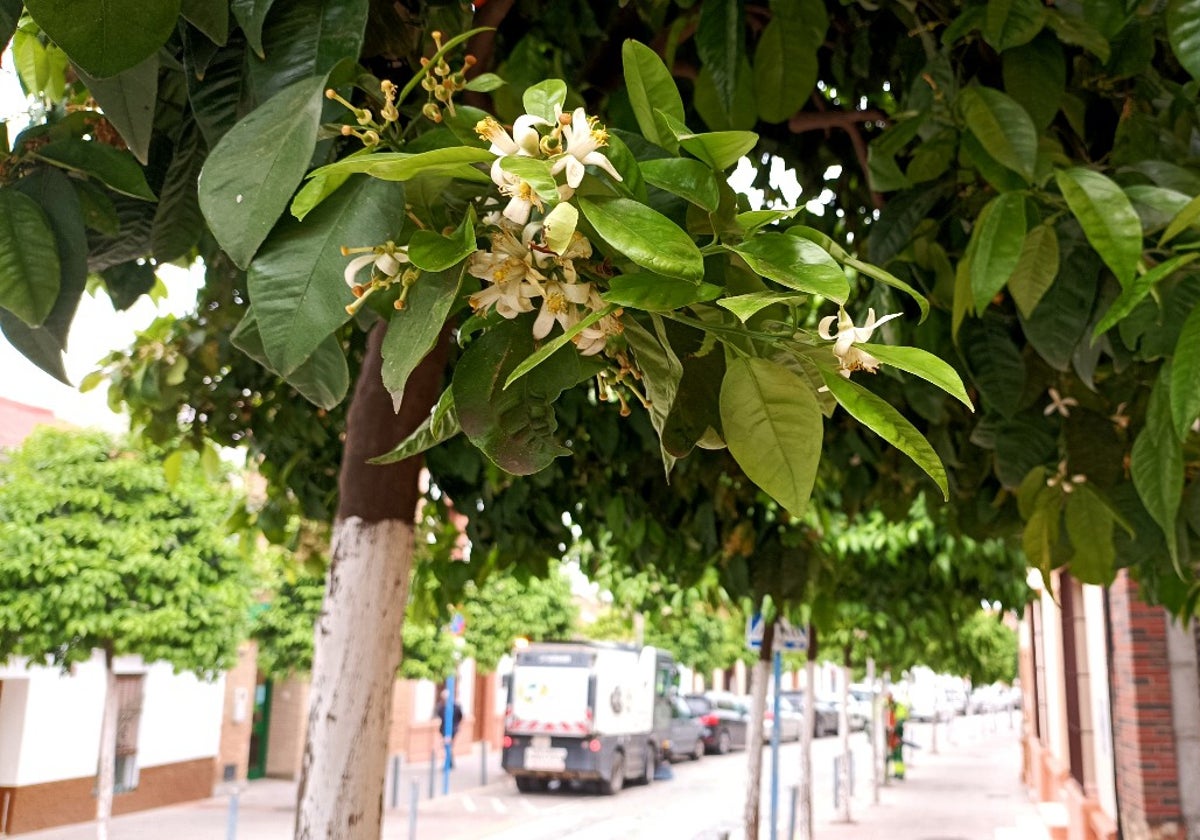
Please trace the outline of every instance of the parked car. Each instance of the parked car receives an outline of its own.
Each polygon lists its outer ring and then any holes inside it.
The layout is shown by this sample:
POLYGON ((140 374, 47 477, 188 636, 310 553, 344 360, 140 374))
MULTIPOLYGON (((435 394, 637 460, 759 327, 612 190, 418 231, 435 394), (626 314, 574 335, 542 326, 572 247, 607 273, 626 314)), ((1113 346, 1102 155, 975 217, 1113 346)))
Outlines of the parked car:
MULTIPOLYGON (((779 699, 780 707, 780 742, 790 742, 799 740, 803 729, 803 714, 786 697, 781 694, 779 699)), ((774 725, 774 696, 767 696, 766 701, 764 728, 764 740, 769 741, 772 736, 774 725)), ((745 702, 749 703, 749 698, 745 698, 745 702)))
POLYGON ((849 691, 850 701, 848 711, 848 718, 851 731, 859 731, 867 729, 871 722, 873 713, 874 692, 868 686, 855 684, 850 686, 849 691))
MULTIPOLYGON (((835 735, 839 733, 837 704, 827 698, 818 697, 814 706, 814 717, 813 734, 815 738, 830 734, 835 735)), ((804 713, 806 698, 806 692, 801 690, 780 691, 781 698, 788 700, 801 717, 804 713)))
POLYGON ((698 760, 703 757, 707 749, 707 744, 705 738, 706 726, 694 712, 688 702, 679 696, 671 698, 671 709, 672 715, 668 738, 662 744, 662 753, 665 759, 672 762, 687 758, 698 760))
POLYGON ((750 716, 750 707, 737 696, 723 692, 710 692, 703 694, 692 694, 684 695, 685 702, 704 727, 702 736, 707 751, 725 755, 735 749, 742 749, 747 745, 750 716))

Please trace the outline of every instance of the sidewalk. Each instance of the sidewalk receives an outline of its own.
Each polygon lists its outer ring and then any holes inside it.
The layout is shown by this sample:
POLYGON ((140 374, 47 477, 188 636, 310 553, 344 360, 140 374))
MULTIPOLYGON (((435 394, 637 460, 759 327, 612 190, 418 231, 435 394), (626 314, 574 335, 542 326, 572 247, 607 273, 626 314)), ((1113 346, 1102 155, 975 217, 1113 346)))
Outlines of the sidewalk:
MULTIPOLYGON (((239 786, 235 807, 232 795, 225 793, 208 799, 114 817, 110 823, 109 840, 220 840, 227 837, 232 807, 236 808, 236 840, 290 840, 297 793, 297 781, 260 779, 239 786)), ((444 775, 440 762, 432 766, 428 759, 419 763, 400 762, 399 780, 393 780, 395 764, 389 761, 383 796, 385 828, 394 822, 397 833, 414 794, 422 805, 444 796, 444 775)), ((449 774, 449 795, 498 784, 508 786, 511 782, 500 766, 500 750, 477 741, 470 754, 457 755, 455 768, 449 774)), ((95 840, 96 823, 87 822, 17 835, 22 840, 95 840)))
MULTIPOLYGON (((919 747, 909 751, 905 778, 880 787, 879 803, 859 806, 850 824, 818 820, 813 829, 816 840, 1028 840, 1043 840, 1049 837, 1034 804, 1020 780, 1021 755, 1018 735, 1010 726, 1006 713, 957 718, 948 730, 939 724, 937 754, 932 752, 931 725, 911 723, 907 731, 919 747)), ((866 778, 868 803, 870 799, 870 777, 866 778)))

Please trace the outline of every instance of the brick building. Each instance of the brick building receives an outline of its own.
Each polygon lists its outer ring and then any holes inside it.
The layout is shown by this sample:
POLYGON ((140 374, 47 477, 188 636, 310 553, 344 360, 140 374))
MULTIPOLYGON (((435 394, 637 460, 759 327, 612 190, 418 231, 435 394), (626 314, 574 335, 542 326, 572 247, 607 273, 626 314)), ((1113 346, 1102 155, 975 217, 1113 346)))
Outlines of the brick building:
POLYGON ((1025 778, 1054 837, 1078 840, 1200 840, 1200 628, 1195 620, 1184 626, 1160 608, 1147 605, 1138 596, 1138 584, 1123 571, 1110 588, 1082 585, 1062 570, 1053 574, 1047 589, 1036 573, 1031 578, 1039 597, 1028 607, 1021 625, 1020 646, 1024 709, 1025 778))

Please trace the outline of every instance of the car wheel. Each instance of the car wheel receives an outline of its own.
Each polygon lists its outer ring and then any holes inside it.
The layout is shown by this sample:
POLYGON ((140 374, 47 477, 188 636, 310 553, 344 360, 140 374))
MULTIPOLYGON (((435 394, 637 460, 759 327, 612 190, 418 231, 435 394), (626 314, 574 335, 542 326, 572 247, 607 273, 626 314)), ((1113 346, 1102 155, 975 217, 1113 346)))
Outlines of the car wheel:
POLYGON ((730 753, 732 750, 732 739, 730 733, 725 728, 719 731, 717 746, 717 753, 723 755, 730 753))
POLYGON ((606 795, 615 795, 624 787, 624 755, 619 752, 614 755, 611 767, 609 778, 601 782, 601 792, 606 795))
POLYGON ((702 738, 698 738, 691 756, 692 760, 699 761, 704 755, 706 751, 704 740, 702 738))

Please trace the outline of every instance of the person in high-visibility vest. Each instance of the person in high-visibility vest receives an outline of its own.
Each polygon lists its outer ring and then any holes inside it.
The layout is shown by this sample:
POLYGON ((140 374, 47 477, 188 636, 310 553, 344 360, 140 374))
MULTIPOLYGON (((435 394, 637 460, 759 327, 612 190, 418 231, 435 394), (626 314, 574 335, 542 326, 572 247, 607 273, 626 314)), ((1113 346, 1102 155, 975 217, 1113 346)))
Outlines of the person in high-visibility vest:
POLYGON ((904 739, 904 727, 908 714, 907 706, 896 701, 890 693, 887 698, 885 719, 887 734, 888 758, 888 775, 901 780, 905 778, 905 766, 903 757, 904 739))

